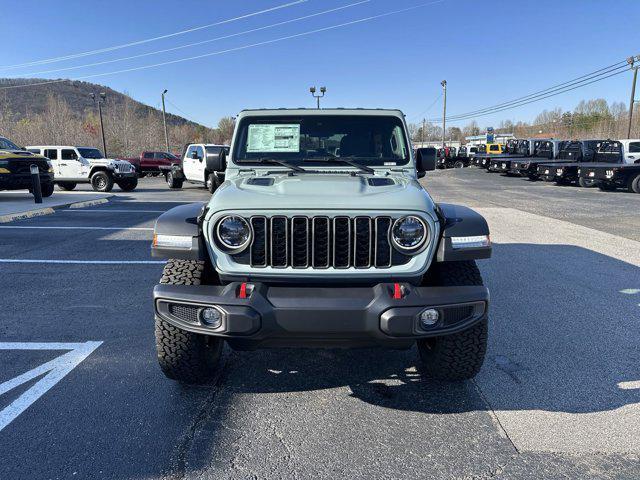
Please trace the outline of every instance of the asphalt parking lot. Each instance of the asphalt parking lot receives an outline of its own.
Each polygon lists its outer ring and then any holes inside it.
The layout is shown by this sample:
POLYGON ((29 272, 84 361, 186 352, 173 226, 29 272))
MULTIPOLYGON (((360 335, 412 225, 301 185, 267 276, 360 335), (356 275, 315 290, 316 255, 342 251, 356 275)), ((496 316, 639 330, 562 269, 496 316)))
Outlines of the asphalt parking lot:
POLYGON ((565 187, 490 174, 473 168, 433 172, 423 182, 437 201, 467 204, 486 216, 491 226, 495 257, 479 263, 492 297, 489 350, 484 369, 474 381, 460 384, 437 383, 421 378, 415 351, 353 350, 268 350, 252 352, 225 352, 225 370, 214 387, 185 387, 165 379, 156 365, 151 290, 160 276, 162 264, 148 255, 154 219, 162 212, 182 202, 207 200, 207 191, 191 186, 171 192, 160 179, 143 179, 135 192, 119 192, 107 204, 0 225, 0 287, 4 299, 0 320, 0 478, 104 478, 108 479, 203 478, 629 478, 640 478, 640 195, 565 187))

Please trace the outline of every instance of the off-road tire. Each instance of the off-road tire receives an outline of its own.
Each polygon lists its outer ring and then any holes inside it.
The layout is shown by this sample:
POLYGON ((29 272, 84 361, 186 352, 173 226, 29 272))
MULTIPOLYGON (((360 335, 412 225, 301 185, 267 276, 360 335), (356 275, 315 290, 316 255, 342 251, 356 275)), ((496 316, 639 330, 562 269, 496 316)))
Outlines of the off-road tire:
MULTIPOLYGON (((486 354, 488 331, 488 321, 486 317, 463 332, 421 340, 417 342, 419 355, 423 363, 422 372, 428 377, 441 380, 456 381, 471 379, 480 371, 486 354)), ((463 261, 461 262, 447 262, 435 265, 430 283, 442 286, 468 286, 483 285, 482 277, 474 261, 463 261)))
POLYGON ((205 184, 208 191, 212 194, 217 190, 221 183, 218 177, 215 173, 209 173, 206 180, 205 184))
POLYGON ((596 186, 596 184, 595 180, 591 180, 580 177, 577 182, 580 187, 585 188, 592 188, 596 186))
POLYGON ((62 189, 67 191, 71 191, 75 189, 77 185, 77 183, 71 182, 61 182, 57 185, 62 189))
POLYGON ((171 171, 169 171, 166 175, 167 186, 168 185, 170 189, 178 189, 182 188, 183 184, 183 180, 175 178, 175 177, 171 171))
POLYGON ((41 194, 43 198, 49 197, 53 194, 54 190, 54 184, 52 183, 41 184, 41 194))
POLYGON ((616 190, 616 186, 614 184, 604 183, 600 182, 597 186, 599 190, 604 191, 614 191, 616 190))
POLYGON ((640 175, 635 176, 637 177, 632 177, 629 179, 628 186, 628 191, 634 193, 636 193, 640 194, 640 175))
POLYGON ((453 166, 453 168, 464 168, 464 162, 460 161, 456 161, 453 166))
MULTIPOLYGON (((155 323, 155 334, 158 362, 161 369, 168 378, 189 384, 207 384, 215 379, 221 367, 221 358, 224 341, 220 338, 188 332, 172 325, 163 320, 156 318, 155 323)), ((168 261, 164 268, 160 283, 175 285, 200 285, 205 272, 205 262, 190 260, 178 260, 174 259, 168 261)))
POLYGON ((530 181, 538 181, 540 177, 539 176, 537 173, 531 173, 527 174, 527 176, 530 181))
POLYGON ((94 173, 91 177, 91 184, 94 191, 103 192, 109 192, 113 189, 114 183, 113 177, 108 173, 104 171, 99 171, 94 173))
POLYGON ((121 190, 126 192, 133 191, 138 185, 138 178, 136 177, 132 177, 134 178, 130 178, 117 182, 118 185, 121 190))

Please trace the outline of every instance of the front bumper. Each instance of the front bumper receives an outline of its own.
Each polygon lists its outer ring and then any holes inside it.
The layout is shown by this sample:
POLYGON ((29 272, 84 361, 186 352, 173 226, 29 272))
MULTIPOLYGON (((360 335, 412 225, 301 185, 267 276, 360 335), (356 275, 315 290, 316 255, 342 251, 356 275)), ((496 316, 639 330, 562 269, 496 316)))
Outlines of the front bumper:
POLYGON ((119 180, 123 179, 136 178, 138 177, 138 173, 134 170, 133 171, 124 173, 125 172, 112 171, 112 172, 114 179, 119 180))
POLYGON ((417 287, 402 283, 402 298, 394 298, 394 283, 383 283, 370 287, 305 287, 271 286, 261 283, 249 284, 247 298, 240 298, 241 283, 236 282, 223 286, 191 286, 157 285, 154 289, 155 316, 187 331, 227 338, 232 348, 243 349, 274 346, 297 346, 346 347, 379 345, 394 348, 409 348, 416 339, 450 334, 465 330, 487 316, 489 297, 488 288, 481 286, 437 287, 417 287), (225 314, 222 324, 217 328, 211 328, 199 321, 199 309, 213 305, 225 314), (436 325, 427 329, 420 328, 418 317, 425 308, 435 308, 440 314, 440 319, 436 325))
MULTIPOLYGON (((0 174, 0 190, 12 190, 33 189, 33 182, 31 174, 14 174, 10 173, 8 174, 0 174)), ((50 173, 43 173, 39 173, 41 185, 52 183, 54 179, 54 174, 50 173)))

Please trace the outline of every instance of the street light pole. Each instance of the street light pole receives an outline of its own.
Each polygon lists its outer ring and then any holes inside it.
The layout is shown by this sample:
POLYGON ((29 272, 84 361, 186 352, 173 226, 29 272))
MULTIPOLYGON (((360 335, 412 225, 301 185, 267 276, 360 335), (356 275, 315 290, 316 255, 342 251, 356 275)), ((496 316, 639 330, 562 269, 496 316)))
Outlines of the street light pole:
POLYGON ((443 88, 443 122, 442 120, 443 125, 442 140, 443 148, 445 148, 446 144, 446 109, 447 91, 447 87, 446 89, 447 84, 446 80, 442 80, 441 84, 443 88))
POLYGON ((170 152, 169 147, 169 143, 167 127, 166 120, 165 98, 165 94, 169 91, 166 88, 162 93, 162 103, 163 119, 164 131, 166 148, 166 152, 170 152))
POLYGON ((325 96, 326 91, 326 87, 320 87, 320 94, 316 96, 316 87, 314 86, 309 88, 309 90, 312 95, 317 101, 317 109, 320 109, 320 99, 325 96))
POLYGON ((627 61, 633 71, 633 76, 631 94, 629 110, 628 129, 627 134, 627 138, 631 138, 632 119, 633 115, 633 111, 635 100, 635 92, 637 79, 638 69, 640 65, 636 67, 635 62, 640 60, 640 56, 636 57, 628 57, 627 61))
MULTIPOLYGON (((103 121, 102 113, 102 109, 101 107, 103 102, 106 101, 106 93, 101 92, 97 101, 97 105, 98 109, 101 133, 103 148, 103 152, 105 157, 107 157, 107 152, 103 121)), ((96 102, 96 97, 94 93, 91 93, 90 95, 94 102, 94 105, 96 102)))

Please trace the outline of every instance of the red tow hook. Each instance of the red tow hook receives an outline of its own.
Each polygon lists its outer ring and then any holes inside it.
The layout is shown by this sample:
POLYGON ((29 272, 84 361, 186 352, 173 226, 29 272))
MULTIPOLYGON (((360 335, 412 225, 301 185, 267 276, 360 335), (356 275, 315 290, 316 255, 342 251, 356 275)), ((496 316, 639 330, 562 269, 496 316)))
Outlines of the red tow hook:
POLYGON ((392 298, 395 299, 402 299, 403 297, 403 293, 401 285, 398 283, 394 283, 394 289, 392 298))
POLYGON ((244 282, 242 283, 241 283, 238 294, 238 298, 242 299, 246 299, 247 297, 247 284, 248 283, 244 282))

